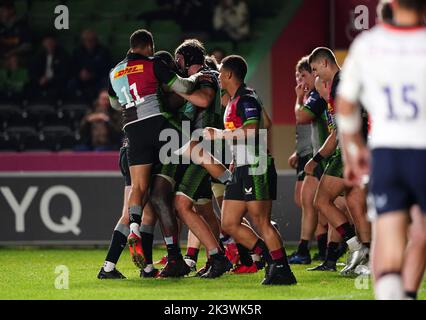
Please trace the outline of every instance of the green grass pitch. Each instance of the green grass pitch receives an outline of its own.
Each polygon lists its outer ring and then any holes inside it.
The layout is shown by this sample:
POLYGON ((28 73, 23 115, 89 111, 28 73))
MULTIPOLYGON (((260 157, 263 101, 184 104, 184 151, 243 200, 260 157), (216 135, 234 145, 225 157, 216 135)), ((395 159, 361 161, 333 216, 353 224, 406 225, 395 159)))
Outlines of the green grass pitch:
MULTIPOLYGON (((298 284, 290 287, 284 286, 261 286, 260 283, 264 275, 263 271, 253 274, 238 275, 232 274, 227 274, 218 279, 206 280, 193 277, 188 277, 181 279, 139 279, 139 271, 132 265, 127 248, 123 254, 117 267, 127 278, 126 280, 98 280, 96 277, 105 257, 106 249, 50 249, 28 248, 17 249, 7 248, 0 248, 0 299, 160 299, 195 299, 234 300, 289 299, 373 299, 371 282, 341 277, 339 273, 307 272, 305 266, 293 266, 293 271, 298 279, 298 284), (57 276, 54 269, 59 265, 65 265, 69 271, 69 289, 55 289, 55 280, 57 276)), ((154 252, 154 259, 160 259, 166 251, 161 248, 156 248, 154 252)), ((423 281, 419 296, 420 299, 426 299, 426 281, 423 281)), ((198 267, 202 266, 205 261, 204 252, 201 252, 198 267)))

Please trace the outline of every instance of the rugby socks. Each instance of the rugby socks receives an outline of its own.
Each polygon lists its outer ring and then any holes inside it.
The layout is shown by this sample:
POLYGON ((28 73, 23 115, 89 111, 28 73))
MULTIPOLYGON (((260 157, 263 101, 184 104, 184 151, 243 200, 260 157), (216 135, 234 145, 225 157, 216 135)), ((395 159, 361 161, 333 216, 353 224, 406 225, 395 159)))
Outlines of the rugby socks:
POLYGON ((375 295, 377 300, 403 300, 406 296, 404 291, 403 286, 402 278, 400 272, 387 272, 381 274, 376 281, 375 286, 375 295))
POLYGON ((231 236, 220 233, 220 241, 225 245, 232 244, 230 243, 235 243, 234 239, 231 236))
POLYGON ((408 299, 417 300, 417 291, 405 291, 405 294, 408 299))
POLYGON ((232 179, 232 174, 227 168, 226 170, 222 175, 217 178, 221 183, 225 184, 229 183, 232 179))
POLYGON ((338 249, 339 243, 335 242, 329 242, 327 247, 326 254, 326 261, 330 261, 336 263, 336 262, 338 259, 338 249))
POLYGON ((336 228, 337 231, 343 239, 344 241, 348 242, 348 240, 356 236, 354 228, 347 222, 346 222, 336 228))
POLYGON ((174 260, 180 257, 181 257, 181 250, 178 243, 177 238, 173 236, 169 237, 165 237, 164 239, 166 244, 168 255, 168 260, 174 260))
POLYGON ((130 220, 130 231, 140 237, 139 227, 141 223, 142 211, 142 207, 137 205, 135 206, 129 207, 128 209, 130 220))
POLYGON ((268 249, 266 245, 263 240, 259 239, 258 240, 255 245, 251 251, 255 254, 262 256, 268 264, 271 264, 273 262, 268 249))
POLYGON ((154 226, 148 225, 141 225, 140 229, 141 235, 142 248, 144 256, 147 265, 148 264, 149 265, 153 263, 153 256, 152 252, 153 248, 154 232, 154 226))
POLYGON ((114 270, 115 266, 118 261, 121 254, 127 243, 127 238, 130 232, 129 227, 124 224, 117 224, 113 232, 112 237, 104 265, 104 270, 107 272, 114 270))
POLYGON ((327 256, 326 255, 327 247, 328 233, 324 233, 317 236, 317 241, 318 249, 319 253, 318 254, 323 257, 327 256))
POLYGON ((199 253, 199 249, 198 248, 188 247, 185 256, 190 259, 196 262, 197 262, 199 253))
MULTIPOLYGON (((241 244, 237 243, 237 247, 240 259, 241 264, 242 264, 245 266, 250 266, 253 264, 253 260, 250 254, 250 250, 241 244)), ((259 256, 261 255, 259 254, 258 254, 259 256)))
POLYGON ((309 244, 309 240, 307 240, 301 239, 299 243, 297 251, 299 255, 308 256, 310 254, 308 246, 309 244))
POLYGON ((291 271, 288 263, 287 258, 286 252, 284 247, 281 248, 276 250, 270 251, 271 259, 272 257, 273 262, 284 267, 284 271, 286 272, 290 272, 291 271))

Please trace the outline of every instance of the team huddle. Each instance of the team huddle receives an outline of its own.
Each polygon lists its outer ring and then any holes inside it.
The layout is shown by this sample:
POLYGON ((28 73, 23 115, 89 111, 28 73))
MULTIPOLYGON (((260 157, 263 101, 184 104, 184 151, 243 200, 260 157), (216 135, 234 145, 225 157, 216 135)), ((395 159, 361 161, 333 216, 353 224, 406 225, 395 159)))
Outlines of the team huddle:
POLYGON ((372 273, 377 299, 416 298, 426 265, 426 130, 426 28, 423 22, 426 6, 422 0, 382 1, 378 11, 382 23, 356 38, 341 71, 333 51, 324 47, 318 47, 296 64, 296 151, 288 161, 298 172, 294 201, 302 208, 302 223, 299 246, 295 252, 287 256, 281 235, 271 220, 272 202, 277 196, 277 175, 273 159, 267 147, 271 122, 255 90, 246 86, 247 63, 241 56, 231 55, 223 59, 219 67, 206 53, 203 44, 195 39, 187 39, 175 49, 174 56, 166 51, 154 52, 154 38, 148 30, 137 30, 130 37, 130 48, 125 59, 111 70, 109 94, 112 107, 122 111, 125 139, 120 154, 120 167, 125 180, 123 211, 114 232, 105 262, 98 275, 100 279, 124 279, 115 266, 127 242, 134 262, 141 271, 141 277, 184 277, 194 270, 199 278, 217 278, 227 272, 248 273, 266 269, 262 285, 292 285, 297 283, 290 264, 312 264, 309 241, 316 235, 319 252, 313 259, 322 262, 309 270, 313 272, 336 271, 337 261, 348 251, 347 260, 340 272, 342 276, 372 273), (167 250, 164 268, 160 271, 154 267, 152 252, 154 227, 158 221, 167 250), (187 253, 183 257, 179 242, 182 223, 188 227, 187 253), (207 262, 200 270, 195 269, 201 244, 206 248, 207 262), (213 200, 221 212, 215 213, 213 200), (372 149, 371 159, 366 144, 372 149))

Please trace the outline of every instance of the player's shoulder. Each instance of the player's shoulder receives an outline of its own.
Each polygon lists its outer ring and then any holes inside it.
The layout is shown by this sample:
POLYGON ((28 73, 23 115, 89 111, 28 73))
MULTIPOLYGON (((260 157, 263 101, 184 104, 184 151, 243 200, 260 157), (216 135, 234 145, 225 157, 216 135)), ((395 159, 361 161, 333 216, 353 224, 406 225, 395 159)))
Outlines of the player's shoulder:
POLYGON ((256 93, 252 88, 246 87, 239 92, 239 96, 238 105, 244 108, 260 108, 262 107, 260 102, 256 93))

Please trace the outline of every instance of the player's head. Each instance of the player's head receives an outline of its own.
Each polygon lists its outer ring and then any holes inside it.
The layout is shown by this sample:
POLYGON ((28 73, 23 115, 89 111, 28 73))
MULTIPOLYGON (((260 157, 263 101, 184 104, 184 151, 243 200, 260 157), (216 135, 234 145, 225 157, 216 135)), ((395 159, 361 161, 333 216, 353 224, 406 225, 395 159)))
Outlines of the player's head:
POLYGON ((152 34, 148 31, 144 29, 139 29, 132 33, 130 37, 130 48, 132 52, 138 53, 142 54, 146 56, 153 56, 154 54, 154 42, 152 34))
POLYGON ((301 84, 301 77, 300 72, 296 70, 295 75, 296 84, 298 85, 301 84))
POLYGON ((327 86, 327 82, 321 80, 319 76, 318 75, 315 79, 315 88, 319 94, 324 100, 328 100, 329 96, 329 91, 327 86))
POLYGON ((205 59, 206 51, 203 44, 199 40, 195 39, 187 39, 180 45, 178 47, 175 51, 175 57, 176 63, 181 73, 186 76, 188 75, 188 70, 191 66, 196 65, 204 65, 205 59))
POLYGON ((171 69, 175 72, 179 71, 178 70, 178 69, 173 56, 170 52, 162 50, 163 51, 157 51, 154 55, 154 56, 159 58, 171 69))
POLYGON ((391 0, 381 0, 378 5, 377 8, 377 21, 379 22, 383 22, 389 24, 393 23, 393 14, 391 0))
POLYGON ((248 68, 245 60, 243 57, 236 55, 231 55, 226 57, 222 61, 222 65, 220 69, 220 73, 219 77, 221 88, 226 90, 231 83, 238 85, 244 83, 248 68))
POLYGON ((214 56, 207 56, 209 55, 205 56, 205 64, 211 69, 215 71, 219 71, 218 65, 216 60, 214 56))
POLYGON ((310 67, 308 56, 306 56, 301 58, 298 62, 296 66, 296 71, 299 73, 300 77, 300 81, 304 87, 306 91, 312 91, 310 90, 314 89, 314 85, 315 77, 313 76, 311 66, 310 67))
POLYGON ((309 63, 312 69, 314 76, 319 76, 322 80, 329 81, 334 77, 335 70, 339 68, 337 62, 336 58, 333 52, 329 48, 323 47, 318 47, 312 51, 312 52, 309 56, 309 63))
MULTIPOLYGON (((395 23, 398 24, 397 17, 400 13, 404 12, 406 17, 407 17, 406 13, 410 12, 416 14, 412 20, 412 25, 416 25, 424 22, 424 18, 426 13, 426 0, 393 0, 392 7, 395 23)), ((406 18, 403 24, 406 24, 407 20, 406 18)))

